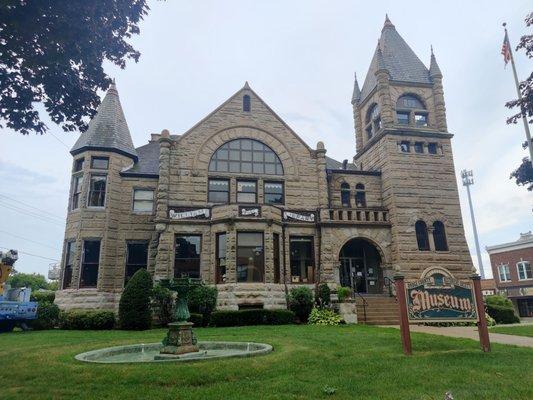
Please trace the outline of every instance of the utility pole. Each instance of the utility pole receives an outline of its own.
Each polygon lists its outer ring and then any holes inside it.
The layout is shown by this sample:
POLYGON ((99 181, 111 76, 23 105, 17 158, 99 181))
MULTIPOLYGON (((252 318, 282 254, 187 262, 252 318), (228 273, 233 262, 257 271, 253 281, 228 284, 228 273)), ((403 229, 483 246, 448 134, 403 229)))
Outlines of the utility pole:
POLYGON ((462 183, 467 189, 468 199, 471 217, 472 223, 475 242, 476 250, 478 261, 478 265, 481 279, 485 279, 485 275, 481 256, 477 230, 472 202, 470 190, 470 186, 474 184, 473 175, 472 170, 465 170, 467 169, 461 171, 462 183))

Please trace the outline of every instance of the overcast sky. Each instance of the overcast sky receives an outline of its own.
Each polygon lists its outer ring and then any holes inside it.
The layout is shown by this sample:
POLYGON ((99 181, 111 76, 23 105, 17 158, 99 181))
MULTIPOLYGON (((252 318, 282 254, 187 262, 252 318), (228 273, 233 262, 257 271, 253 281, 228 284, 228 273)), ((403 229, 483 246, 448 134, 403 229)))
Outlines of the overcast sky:
MULTIPOLYGON (((355 149, 351 103, 354 70, 363 82, 387 12, 398 31, 428 67, 431 43, 443 74, 449 132, 454 133, 453 146, 457 176, 462 168, 472 169, 476 177, 472 191, 485 268, 489 275, 490 265, 484 246, 517 240, 519 233, 532 229, 533 194, 509 179, 509 174, 528 153, 520 147, 525 138, 523 125, 507 126, 504 121, 510 113, 503 104, 516 95, 510 66, 506 70, 500 53, 503 37, 501 22, 508 21, 513 46, 526 30, 523 19, 532 9, 530 1, 377 1, 367 2, 345 1, 168 1, 150 1, 151 11, 141 26, 141 34, 131 42, 143 54, 137 64, 130 62, 124 71, 106 64, 106 71, 115 79, 135 146, 146 144, 151 134, 166 128, 176 134, 184 132, 243 86, 245 80, 313 149, 319 140, 324 141, 329 156, 340 160, 353 157, 355 149)), ((16 267, 18 271, 46 273, 50 262, 60 260, 72 160, 69 151, 79 133, 66 133, 45 118, 52 134, 23 136, 8 130, 0 131, 0 247, 16 248, 22 253, 16 267)), ((460 185, 461 204, 468 243, 476 265, 475 250, 465 189, 460 185)), ((519 74, 522 78, 531 72, 533 63, 520 52, 516 57, 519 74)))

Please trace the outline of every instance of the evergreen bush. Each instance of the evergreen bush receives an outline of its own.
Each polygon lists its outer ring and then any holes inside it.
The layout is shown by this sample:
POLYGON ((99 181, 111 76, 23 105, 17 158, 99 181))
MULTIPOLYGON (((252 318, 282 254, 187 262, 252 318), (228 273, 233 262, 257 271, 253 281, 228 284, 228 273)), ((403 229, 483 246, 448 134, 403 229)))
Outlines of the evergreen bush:
POLYGON ((146 269, 142 268, 137 271, 128 282, 122 294, 119 305, 119 325, 120 329, 129 330, 143 330, 151 328, 152 318, 150 300, 152 292, 152 278, 146 269))
POLYGON ((188 321, 194 324, 195 327, 199 327, 204 326, 204 317, 202 314, 198 313, 190 313, 190 316, 188 321))
POLYGON ((207 323, 211 314, 216 308, 218 292, 216 288, 204 285, 203 285, 193 287, 189 293, 188 302, 189 311, 192 313, 202 314, 204 322, 207 323))
POLYGON ((485 297, 486 309, 487 313, 495 320, 497 324, 507 324, 516 323, 520 322, 519 318, 516 316, 513 304, 510 300, 502 296, 498 295, 493 295, 485 297))
POLYGON ((302 286, 291 289, 288 295, 287 302, 290 310, 293 311, 301 323, 306 322, 313 307, 313 293, 308 287, 302 286))
POLYGON ((316 303, 321 307, 326 307, 330 305, 331 303, 331 291, 327 283, 323 283, 318 286, 316 296, 316 303))
POLYGON ((293 312, 283 309, 276 309, 272 310, 266 309, 249 309, 247 310, 216 311, 211 314, 209 326, 220 327, 259 325, 275 325, 290 324, 294 323, 295 315, 293 312))
POLYGON ((51 302, 46 301, 38 302, 37 313, 37 319, 29 321, 29 325, 32 329, 37 330, 43 330, 52 329, 56 327, 58 323, 60 311, 58 306, 51 302))
POLYGON ((154 314, 156 315, 158 322, 161 326, 166 327, 173 319, 174 298, 171 290, 159 284, 155 284, 153 288, 152 295, 152 302, 154 314))

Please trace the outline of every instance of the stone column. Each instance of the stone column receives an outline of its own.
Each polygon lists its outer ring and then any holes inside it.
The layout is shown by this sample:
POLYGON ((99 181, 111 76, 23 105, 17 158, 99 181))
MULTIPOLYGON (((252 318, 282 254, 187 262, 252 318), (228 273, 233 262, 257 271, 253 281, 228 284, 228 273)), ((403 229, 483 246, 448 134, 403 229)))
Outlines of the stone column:
POLYGON ((385 129, 391 127, 394 123, 394 107, 392 104, 389 81, 390 77, 389 72, 384 69, 380 69, 376 72, 377 86, 377 91, 381 113, 381 117, 382 125, 385 129))
POLYGON ((361 118, 360 113, 360 111, 357 103, 353 103, 353 114, 355 134, 356 146, 356 152, 360 152, 363 146, 363 130, 361 118))
POLYGON ((317 159, 318 185, 319 195, 319 207, 324 208, 328 207, 328 186, 326 170, 326 157, 325 159, 326 150, 323 142, 319 141, 317 144, 317 148, 315 152, 317 159))

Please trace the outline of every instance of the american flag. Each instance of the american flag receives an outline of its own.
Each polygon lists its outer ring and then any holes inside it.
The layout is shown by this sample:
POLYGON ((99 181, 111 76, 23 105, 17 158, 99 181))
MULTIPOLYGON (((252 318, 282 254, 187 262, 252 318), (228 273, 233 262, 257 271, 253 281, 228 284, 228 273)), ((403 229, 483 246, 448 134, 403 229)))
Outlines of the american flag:
POLYGON ((501 53, 502 54, 504 59, 505 65, 509 64, 508 63, 511 59, 511 50, 509 41, 508 36, 506 31, 505 33, 501 53))

